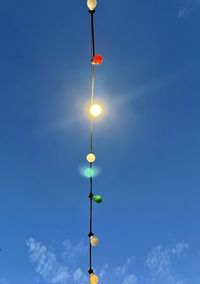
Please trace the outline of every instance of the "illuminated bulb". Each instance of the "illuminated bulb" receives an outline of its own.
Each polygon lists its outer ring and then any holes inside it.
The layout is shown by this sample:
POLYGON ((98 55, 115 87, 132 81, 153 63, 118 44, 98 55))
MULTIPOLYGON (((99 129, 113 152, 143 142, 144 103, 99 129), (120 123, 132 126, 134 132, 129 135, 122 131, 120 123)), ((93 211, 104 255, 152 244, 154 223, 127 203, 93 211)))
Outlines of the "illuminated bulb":
POLYGON ((87 155, 87 160, 89 163, 93 163, 94 162, 96 158, 94 154, 92 153, 91 153, 87 155))
POLYGON ((94 104, 90 106, 89 110, 90 114, 94 117, 97 117, 101 115, 102 113, 102 107, 98 104, 94 104))
POLYGON ((82 176, 88 178, 92 178, 90 177, 94 178, 98 176, 99 174, 100 176, 101 170, 101 169, 97 167, 93 166, 92 168, 88 166, 83 166, 79 168, 79 171, 82 176))
POLYGON ((90 274, 90 284, 97 284, 98 282, 98 276, 95 274, 90 274))
POLYGON ((97 65, 99 65, 103 63, 103 59, 102 55, 98 54, 97 54, 93 57, 92 62, 92 64, 97 65))
POLYGON ((93 177, 95 173, 94 169, 90 168, 86 168, 84 172, 84 173, 87 178, 89 178, 93 177))
POLYGON ((90 239, 90 242, 92 246, 97 246, 99 244, 99 240, 96 236, 92 236, 90 239))
POLYGON ((97 5, 97 0, 87 0, 87 5, 90 11, 96 10, 95 9, 97 5))

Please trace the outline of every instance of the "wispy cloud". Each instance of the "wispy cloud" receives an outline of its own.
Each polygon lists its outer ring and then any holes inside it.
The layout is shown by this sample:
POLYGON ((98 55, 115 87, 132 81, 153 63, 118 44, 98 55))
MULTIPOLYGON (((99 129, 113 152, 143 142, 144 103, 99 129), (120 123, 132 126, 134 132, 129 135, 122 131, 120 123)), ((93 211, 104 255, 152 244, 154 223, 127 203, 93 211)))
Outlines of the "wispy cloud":
POLYGON ((173 248, 172 249, 172 254, 173 254, 178 257, 182 256, 182 255, 185 251, 185 250, 189 249, 189 246, 186 242, 182 241, 178 243, 177 243, 175 247, 173 248))
POLYGON ((138 278, 134 272, 133 274, 133 268, 132 266, 134 262, 135 258, 136 257, 132 256, 127 258, 124 264, 113 269, 113 274, 116 278, 117 277, 118 283, 120 280, 120 283, 125 284, 137 284, 138 282, 138 278))
POLYGON ((171 272, 171 266, 170 253, 168 249, 162 249, 164 248, 160 245, 153 247, 152 251, 149 254, 146 260, 145 265, 151 270, 152 274, 153 277, 158 276, 162 278, 166 278, 170 280, 173 278, 171 272))
POLYGON ((88 278, 79 267, 73 274, 73 276, 74 282, 80 284, 84 284, 88 282, 88 278))
MULTIPOLYGON (((184 253, 189 249, 189 245, 185 241, 181 241, 172 246, 168 246, 158 245, 154 246, 142 262, 136 264, 148 268, 144 274, 135 273, 135 268, 134 266, 136 258, 132 256, 127 258, 124 264, 113 267, 111 265, 107 264, 97 267, 97 273, 102 284, 106 283, 110 281, 123 284, 154 284, 158 283, 169 284, 184 284, 183 280, 178 278, 173 269, 173 260, 184 256, 184 253)), ((63 242, 63 252, 59 254, 55 254, 46 246, 32 238, 31 238, 26 241, 29 252, 30 261, 35 264, 35 271, 46 281, 53 284, 88 284, 88 275, 83 268, 77 265, 78 261, 81 264, 79 256, 83 256, 89 248, 85 246, 83 240, 74 246, 69 240, 63 242), (76 268, 72 268, 75 264, 76 264, 76 268)), ((1 280, 0 284, 9 284, 1 280)))
POLYGON ((162 245, 158 245, 152 248, 151 252, 148 255, 145 262, 145 266, 148 267, 151 272, 151 275, 153 279, 160 278, 160 279, 164 279, 168 281, 172 284, 173 283, 177 284, 182 282, 182 279, 181 281, 176 279, 176 276, 172 268, 172 263, 173 257, 180 257, 183 255, 184 251, 188 249, 190 247, 189 246, 186 242, 182 241, 177 243, 174 247, 168 247, 164 248, 162 245))
POLYGON ((123 282, 123 284, 136 284, 137 282, 137 278, 135 274, 130 274, 126 276, 123 282))
POLYGON ((193 12, 197 9, 199 9, 200 5, 200 0, 183 0, 182 2, 182 6, 179 8, 178 13, 178 18, 184 18, 191 14, 193 12))
POLYGON ((114 274, 118 276, 123 276, 127 273, 128 269, 128 268, 133 261, 134 259, 134 257, 130 257, 128 258, 127 258, 126 262, 121 266, 116 267, 114 270, 114 274))
POLYGON ((104 276, 107 281, 107 275, 110 279, 112 278, 115 283, 128 284, 155 284, 159 283, 168 284, 183 284, 185 283, 183 279, 179 279, 174 268, 174 261, 178 258, 183 257, 185 252, 189 249, 189 245, 184 241, 179 241, 181 242, 177 242, 173 245, 164 246, 160 244, 153 247, 150 251, 148 255, 141 261, 137 258, 137 266, 144 266, 148 269, 141 274, 135 271, 135 267, 136 257, 128 257, 124 264, 118 266, 112 269, 108 266, 104 276))
MULTIPOLYGON (((26 241, 27 247, 28 245, 30 261, 35 264, 36 268, 36 272, 45 280, 53 284, 66 284, 70 283, 79 284, 85 284, 88 282, 88 278, 86 274, 79 268, 73 269, 67 265, 60 262, 56 254, 51 251, 46 246, 32 238, 30 238, 26 241)), ((69 263, 75 262, 76 258, 82 254, 85 254, 86 250, 86 246, 85 246, 83 241, 79 242, 78 244, 73 246, 70 241, 67 240, 63 242, 63 253, 60 255, 62 260, 63 256, 69 263)))
POLYGON ((75 263, 75 262, 80 255, 86 254, 88 250, 88 248, 84 243, 82 239, 78 244, 73 246, 70 240, 65 240, 63 243, 63 248, 62 257, 67 259, 68 262, 75 263))
POLYGON ((101 279, 102 280, 105 276, 108 271, 109 271, 109 267, 108 264, 104 264, 100 270, 99 272, 99 276, 101 279))
POLYGON ((192 12, 192 8, 189 6, 185 7, 183 7, 179 8, 178 14, 178 18, 183 18, 187 16, 192 12))
POLYGON ((36 272, 40 274, 44 279, 54 284, 59 283, 63 284, 67 283, 70 278, 70 274, 69 269, 67 266, 60 264, 57 260, 56 255, 48 250, 46 246, 43 245, 32 238, 30 238, 26 243, 29 249, 29 254, 31 262, 35 263, 36 265, 36 272))

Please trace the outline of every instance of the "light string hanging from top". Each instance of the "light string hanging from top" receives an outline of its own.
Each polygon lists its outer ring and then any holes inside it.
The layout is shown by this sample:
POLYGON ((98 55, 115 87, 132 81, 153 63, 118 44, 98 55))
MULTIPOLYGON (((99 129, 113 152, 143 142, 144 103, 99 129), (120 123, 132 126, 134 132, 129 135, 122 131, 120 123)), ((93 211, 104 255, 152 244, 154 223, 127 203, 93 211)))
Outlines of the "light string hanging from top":
POLYGON ((89 230, 90 230, 88 235, 89 239, 89 268, 88 272, 90 276, 90 284, 98 284, 98 276, 94 273, 92 263, 92 248, 98 245, 99 241, 97 237, 93 233, 93 202, 96 202, 98 204, 102 202, 102 197, 99 195, 93 195, 93 181, 94 173, 93 164, 95 161, 96 157, 93 150, 93 123, 95 118, 101 114, 101 107, 97 104, 94 103, 94 93, 95 71, 95 65, 100 65, 103 61, 103 57, 99 54, 95 54, 95 45, 94 22, 94 15, 97 4, 97 0, 87 0, 87 4, 89 11, 91 19, 91 62, 90 60, 91 68, 91 93, 89 110, 90 116, 90 142, 89 153, 87 156, 87 160, 89 164, 89 168, 90 172, 89 176, 90 184, 90 192, 89 196, 90 202, 90 219, 89 230))

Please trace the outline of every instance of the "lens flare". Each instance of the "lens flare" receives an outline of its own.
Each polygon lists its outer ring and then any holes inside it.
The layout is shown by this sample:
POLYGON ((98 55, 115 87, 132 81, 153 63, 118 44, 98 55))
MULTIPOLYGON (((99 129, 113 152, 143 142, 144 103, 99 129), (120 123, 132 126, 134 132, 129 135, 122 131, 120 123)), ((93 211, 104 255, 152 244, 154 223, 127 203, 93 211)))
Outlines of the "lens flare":
POLYGON ((84 172, 84 173, 87 178, 94 177, 95 170, 91 168, 86 168, 84 172))
POLYGON ((83 166, 79 168, 79 171, 82 176, 86 178, 92 178, 90 177, 94 178, 97 177, 100 173, 101 171, 99 167, 95 167, 97 166, 91 168, 87 166, 83 166))
POLYGON ((101 105, 97 104, 92 104, 89 109, 90 115, 93 117, 97 117, 101 115, 103 110, 102 109, 101 105))

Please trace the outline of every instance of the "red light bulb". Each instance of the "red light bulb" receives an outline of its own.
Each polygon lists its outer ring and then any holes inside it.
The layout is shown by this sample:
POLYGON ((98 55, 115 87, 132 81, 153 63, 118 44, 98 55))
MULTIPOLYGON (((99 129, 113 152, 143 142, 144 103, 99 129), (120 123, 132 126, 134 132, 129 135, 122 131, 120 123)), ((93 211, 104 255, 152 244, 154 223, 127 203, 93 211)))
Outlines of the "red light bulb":
POLYGON ((97 54, 93 57, 92 62, 92 64, 97 65, 99 65, 103 63, 103 56, 99 54, 97 54))

